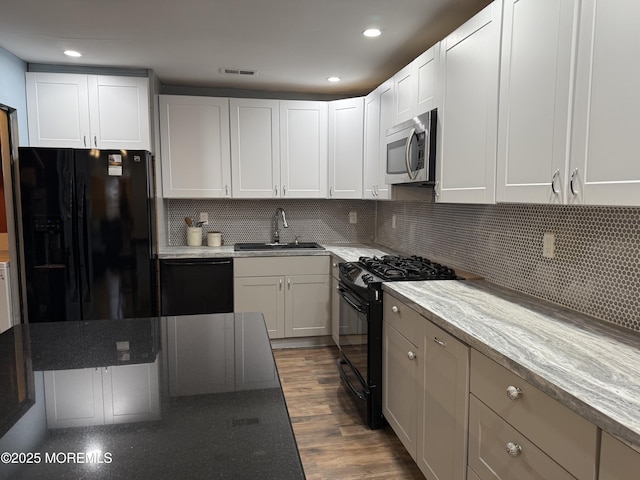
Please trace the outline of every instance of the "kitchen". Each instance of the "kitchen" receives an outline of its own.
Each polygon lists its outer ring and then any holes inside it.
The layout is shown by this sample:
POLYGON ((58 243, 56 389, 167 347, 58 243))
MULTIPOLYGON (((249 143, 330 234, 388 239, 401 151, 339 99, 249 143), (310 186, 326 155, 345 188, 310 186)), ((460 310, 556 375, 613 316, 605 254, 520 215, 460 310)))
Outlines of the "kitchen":
MULTIPOLYGON (((393 250, 424 256, 480 274, 493 283, 563 305, 579 312, 600 318, 633 332, 638 330, 637 260, 638 240, 637 236, 638 208, 632 191, 608 206, 598 202, 588 205, 526 203, 496 203, 488 200, 478 204, 419 201, 370 201, 358 199, 325 200, 320 199, 237 200, 233 199, 167 199, 161 203, 168 221, 160 223, 168 229, 159 238, 166 238, 169 246, 184 245, 184 217, 207 213, 210 227, 221 231, 226 244, 269 239, 272 217, 278 207, 284 208, 291 226, 283 232, 284 241, 292 241, 297 234, 305 241, 317 241, 324 244, 341 243, 377 243, 393 250), (543 257, 542 246, 545 232, 555 235, 554 258, 543 257), (357 223, 350 223, 349 212, 356 212, 357 223), (252 234, 257 231, 265 237, 255 239, 252 234)), ((567 194, 574 186, 563 173, 562 195, 567 194)), ((545 193, 561 186, 550 178, 544 185, 545 193)), ((511 198, 498 185, 497 191, 503 200, 511 198)), ((617 187, 621 192, 634 182, 621 182, 617 187)), ((525 202, 512 197, 508 202, 525 202)), ((440 191, 443 196, 452 192, 440 191)), ((576 189, 582 192, 585 186, 576 189)))

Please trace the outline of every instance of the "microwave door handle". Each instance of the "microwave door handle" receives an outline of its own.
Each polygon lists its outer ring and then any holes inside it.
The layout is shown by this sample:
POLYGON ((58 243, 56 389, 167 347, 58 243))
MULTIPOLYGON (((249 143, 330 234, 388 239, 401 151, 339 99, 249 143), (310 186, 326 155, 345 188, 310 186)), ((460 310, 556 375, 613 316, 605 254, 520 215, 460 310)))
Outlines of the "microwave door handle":
POLYGON ((416 129, 412 128, 407 138, 405 149, 405 161, 407 173, 412 180, 415 179, 418 173, 411 170, 410 159, 410 151, 411 143, 413 139, 416 134, 416 129))

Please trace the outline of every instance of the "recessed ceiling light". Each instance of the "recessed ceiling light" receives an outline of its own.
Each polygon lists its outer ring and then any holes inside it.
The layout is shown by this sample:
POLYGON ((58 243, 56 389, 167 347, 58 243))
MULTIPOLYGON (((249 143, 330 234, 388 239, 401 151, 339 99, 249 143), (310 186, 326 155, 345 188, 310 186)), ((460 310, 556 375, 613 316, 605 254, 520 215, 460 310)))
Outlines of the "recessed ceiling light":
POLYGON ((327 78, 328 81, 331 82, 335 83, 336 82, 340 82, 341 80, 341 78, 336 76, 332 76, 327 78))
POLYGON ((367 29, 361 33, 363 34, 363 35, 367 37, 377 37, 381 35, 381 30, 376 28, 369 28, 371 29, 367 29))
POLYGON ((65 50, 63 53, 68 56, 73 57, 81 57, 82 55, 81 53, 73 50, 65 50))

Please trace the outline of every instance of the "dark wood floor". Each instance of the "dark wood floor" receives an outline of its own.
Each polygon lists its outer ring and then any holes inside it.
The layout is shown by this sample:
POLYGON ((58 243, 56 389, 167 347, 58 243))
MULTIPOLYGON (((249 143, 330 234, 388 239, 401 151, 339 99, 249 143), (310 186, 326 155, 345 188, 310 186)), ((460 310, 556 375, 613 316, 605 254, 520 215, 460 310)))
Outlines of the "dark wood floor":
POLYGON ((315 347, 317 348, 276 349, 274 352, 288 408, 307 479, 312 480, 325 479, 346 480, 350 479, 425 480, 414 462, 390 428, 371 430, 364 426, 347 392, 341 384, 336 364, 338 351, 336 347, 315 347))

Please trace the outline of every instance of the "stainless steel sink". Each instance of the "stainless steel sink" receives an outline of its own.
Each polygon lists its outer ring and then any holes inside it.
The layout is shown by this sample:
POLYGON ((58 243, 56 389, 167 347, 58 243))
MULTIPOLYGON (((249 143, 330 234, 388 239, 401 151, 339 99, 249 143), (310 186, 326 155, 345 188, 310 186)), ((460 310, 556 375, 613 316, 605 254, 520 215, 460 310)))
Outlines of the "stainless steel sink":
POLYGON ((298 243, 237 243, 233 246, 235 251, 248 251, 283 250, 290 250, 309 249, 324 250, 324 247, 314 242, 300 242, 298 243))

